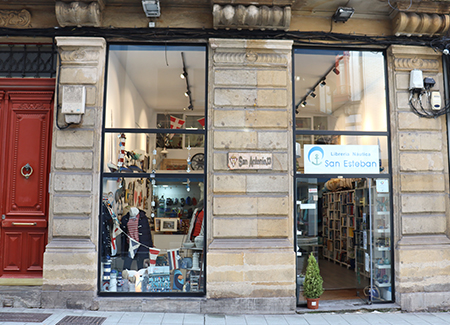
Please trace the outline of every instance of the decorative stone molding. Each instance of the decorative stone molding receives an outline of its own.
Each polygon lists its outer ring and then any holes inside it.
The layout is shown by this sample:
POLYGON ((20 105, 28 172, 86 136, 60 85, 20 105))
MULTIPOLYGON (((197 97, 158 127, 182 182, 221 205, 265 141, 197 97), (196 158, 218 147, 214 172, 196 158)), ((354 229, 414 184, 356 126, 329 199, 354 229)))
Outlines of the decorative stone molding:
POLYGON ((232 52, 215 52, 213 58, 215 63, 220 64, 224 63, 229 64, 235 64, 239 65, 246 64, 263 64, 282 65, 286 65, 288 61, 287 55, 272 53, 257 53, 249 49, 246 53, 232 52))
POLYGON ((429 14, 425 13, 403 12, 399 12, 392 21, 393 27, 393 31, 396 36, 405 35, 409 36, 414 35, 420 36, 427 35, 431 36, 434 35, 443 35, 449 30, 450 22, 450 16, 443 14, 429 14))
POLYGON ((69 48, 71 47, 61 50, 61 54, 62 64, 65 65, 69 64, 72 65, 97 65, 98 59, 98 51, 94 50, 89 50, 77 48, 69 48))
POLYGON ((222 6, 218 4, 214 4, 213 9, 213 25, 215 29, 221 28, 232 29, 262 29, 260 30, 271 29, 277 30, 278 29, 288 30, 290 25, 291 15, 291 7, 287 6, 283 8, 276 6, 271 7, 265 6, 258 6, 252 5, 248 6, 238 5, 228 5, 222 6))
POLYGON ((82 27, 91 26, 96 27, 100 27, 101 23, 101 10, 103 7, 102 2, 95 1, 88 3, 82 1, 68 2, 57 1, 55 6, 56 16, 58 22, 61 27, 72 26, 82 27))
POLYGON ((0 27, 12 27, 16 28, 25 27, 29 27, 31 23, 31 15, 29 11, 24 9, 22 10, 0 10, 0 27))
POLYGON ((440 67, 440 63, 438 60, 428 59, 423 59, 415 57, 413 58, 395 58, 394 63, 395 70, 405 70, 409 71, 413 69, 418 69, 428 71, 433 71, 438 72, 440 67))

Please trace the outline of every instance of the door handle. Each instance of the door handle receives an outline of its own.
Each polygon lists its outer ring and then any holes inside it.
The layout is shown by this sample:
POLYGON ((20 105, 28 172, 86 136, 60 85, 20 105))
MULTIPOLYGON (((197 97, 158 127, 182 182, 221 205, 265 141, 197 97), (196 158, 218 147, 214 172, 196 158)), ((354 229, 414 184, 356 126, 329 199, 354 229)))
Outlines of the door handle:
POLYGON ((28 163, 21 168, 21 172, 22 176, 26 178, 27 179, 31 176, 33 172, 33 168, 31 167, 29 163, 28 163), (24 172, 25 170, 25 174, 24 172))
POLYGON ((12 225, 15 226, 36 226, 37 224, 36 222, 32 222, 28 223, 24 222, 12 222, 12 225))

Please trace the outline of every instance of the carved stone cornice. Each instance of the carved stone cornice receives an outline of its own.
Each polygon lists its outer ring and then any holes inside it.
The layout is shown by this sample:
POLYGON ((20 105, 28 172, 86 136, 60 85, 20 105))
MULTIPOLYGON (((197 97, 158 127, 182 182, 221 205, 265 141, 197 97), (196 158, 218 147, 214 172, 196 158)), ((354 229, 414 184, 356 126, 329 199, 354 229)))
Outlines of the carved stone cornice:
POLYGON ((94 66, 98 65, 99 59, 99 54, 105 46, 104 40, 100 41, 96 39, 79 37, 80 38, 73 39, 69 37, 57 37, 56 41, 61 57, 61 65, 73 65, 94 66))
POLYGON ((20 28, 29 27, 31 23, 31 15, 29 11, 24 9, 22 10, 0 10, 0 27, 5 27, 20 28))
POLYGON ((101 11, 104 6, 102 1, 90 1, 92 2, 78 1, 69 2, 63 1, 56 1, 55 9, 57 21, 61 27, 71 26, 84 27, 90 26, 97 27, 101 27, 101 11))
POLYGON ((409 36, 413 35, 420 36, 426 35, 430 36, 437 35, 443 35, 449 30, 450 24, 450 16, 443 14, 429 14, 425 13, 403 12, 399 12, 392 21, 393 28, 393 32, 396 36, 405 35, 409 36))
POLYGON ((227 5, 223 6, 218 4, 214 4, 213 9, 213 27, 216 29, 220 28, 233 29, 269 29, 278 30, 276 29, 288 30, 290 25, 291 17, 291 7, 287 6, 283 8, 276 6, 271 7, 265 6, 258 6, 252 5, 248 6, 240 5, 227 5))
POLYGON ((413 69, 419 69, 424 71, 433 72, 438 72, 440 68, 440 61, 436 59, 437 60, 431 59, 423 59, 416 57, 410 58, 394 58, 394 66, 395 70, 404 70, 409 71, 413 69))
POLYGON ((241 65, 265 65, 265 64, 286 66, 288 62, 287 55, 283 54, 273 53, 259 53, 253 50, 248 50, 245 52, 214 52, 213 59, 216 64, 241 65))

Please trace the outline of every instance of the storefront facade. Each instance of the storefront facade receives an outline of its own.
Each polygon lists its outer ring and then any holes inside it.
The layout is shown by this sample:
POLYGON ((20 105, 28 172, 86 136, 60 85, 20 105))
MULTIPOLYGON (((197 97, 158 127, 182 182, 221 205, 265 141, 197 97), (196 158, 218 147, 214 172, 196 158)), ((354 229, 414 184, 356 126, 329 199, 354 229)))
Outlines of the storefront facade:
MULTIPOLYGON (((48 221, 48 239, 43 258, 41 280, 28 280, 37 293, 29 299, 23 298, 29 288, 14 275, 2 280, 4 297, 15 306, 181 312, 293 312, 301 302, 298 281, 302 248, 299 221, 314 209, 324 217, 325 198, 340 191, 323 192, 321 182, 342 177, 344 172, 304 172, 305 145, 361 145, 378 147, 376 171, 347 173, 345 178, 367 179, 347 191, 376 188, 373 194, 380 194, 382 208, 368 208, 366 218, 372 217, 370 211, 384 212, 382 221, 373 219, 361 233, 369 247, 386 249, 382 255, 356 253, 352 263, 349 251, 335 255, 338 239, 325 236, 325 218, 317 224, 317 256, 327 256, 342 268, 357 273, 357 263, 371 263, 369 282, 360 281, 360 291, 378 281, 381 301, 395 301, 405 310, 446 309, 448 305, 450 274, 447 270, 450 249, 448 237, 448 160, 446 115, 426 119, 412 112, 410 104, 410 72, 416 68, 437 82, 432 89, 446 99, 442 53, 417 41, 411 26, 416 18, 407 13, 391 20, 382 5, 372 21, 357 15, 346 23, 331 22, 334 33, 352 34, 360 23, 375 36, 413 34, 411 45, 390 39, 368 47, 367 37, 363 46, 339 34, 342 43, 322 42, 319 34, 312 35, 314 46, 306 46, 305 41, 281 31, 282 37, 223 30, 242 26, 222 15, 225 4, 219 1, 208 12, 203 5, 192 11, 192 21, 181 20, 179 27, 192 28, 198 35, 165 29, 176 21, 177 8, 174 4, 161 8, 161 18, 148 18, 134 7, 126 8, 117 28, 130 27, 134 16, 139 28, 111 36, 111 28, 70 34, 64 29, 53 38, 59 53, 55 90, 59 93, 56 101, 51 146, 48 221), (111 289, 107 273, 110 267, 123 275, 127 250, 116 260, 107 258, 111 237, 106 241, 105 232, 114 237, 114 222, 105 230, 103 207, 109 202, 112 206, 111 218, 123 219, 127 214, 126 203, 145 212, 153 243, 137 238, 143 248, 156 247, 161 258, 170 250, 177 250, 182 258, 192 258, 193 266, 171 267, 178 259, 157 265, 170 282, 166 290, 124 291, 111 289), (61 110, 69 101, 62 89, 85 92, 84 115, 61 110), (173 36, 164 39, 141 33, 150 21, 173 36), (159 98, 164 89, 153 90, 171 73, 167 89, 175 103, 165 105, 159 98), (195 225, 194 208, 203 209, 203 220, 193 237, 189 227, 195 225), (261 167, 239 165, 239 157, 260 160, 261 167), (182 105, 176 102, 179 82, 187 94, 182 105), (193 167, 195 154, 203 154, 203 169, 193 167), (141 80, 131 74, 139 69, 149 71, 141 80), (178 268, 181 274, 179 286, 175 286, 174 274, 178 268), (303 202, 302 183, 306 184, 307 200, 303 202), (383 232, 382 243, 370 236, 383 232), (220 29, 201 32, 201 25, 220 29), (194 249, 185 245, 186 241, 196 242, 194 249), (315 73, 307 70, 308 65, 318 69, 315 73), (194 240, 203 234, 203 243, 194 240), (140 167, 135 173, 129 166, 140 167), (172 126, 181 122, 185 127, 172 126)), ((272 28, 304 31, 329 28, 331 14, 321 13, 321 19, 305 13, 310 5, 285 2, 277 7, 254 6, 282 18, 272 28)), ((57 2, 56 16, 59 26, 112 26, 120 11, 119 7, 95 1, 88 6, 98 6, 104 20, 99 24, 88 15, 81 21, 74 22, 65 7, 70 3, 57 2)), ((446 2, 442 1, 439 6, 413 7, 425 23, 435 13, 434 20, 419 32, 425 35, 435 34, 436 41, 445 34, 446 2)), ((130 266, 136 271, 142 268, 146 258, 137 258, 130 266)), ((254 29, 269 28, 260 21, 249 26, 254 29)), ((131 236, 122 226, 117 238, 131 236)), ((31 39, 15 37, 14 41, 27 43, 31 39)))

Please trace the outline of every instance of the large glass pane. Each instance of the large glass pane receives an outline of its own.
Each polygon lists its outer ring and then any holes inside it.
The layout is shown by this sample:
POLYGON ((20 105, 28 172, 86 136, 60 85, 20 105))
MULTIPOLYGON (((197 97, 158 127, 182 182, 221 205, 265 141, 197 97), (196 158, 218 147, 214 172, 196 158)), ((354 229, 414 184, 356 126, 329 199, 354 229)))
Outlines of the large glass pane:
POLYGON ((337 135, 296 135, 296 169, 297 173, 304 174, 304 159, 306 159, 303 146, 312 144, 323 145, 330 145, 343 146, 347 145, 370 146, 377 146, 379 159, 379 173, 385 174, 389 172, 389 168, 388 141, 386 136, 359 136, 337 135))
POLYGON ((108 63, 107 90, 105 124, 106 128, 155 128, 159 127, 170 128, 170 120, 165 124, 160 122, 160 117, 172 115, 181 118, 179 114, 190 113, 203 116, 205 109, 205 52, 204 47, 186 46, 160 46, 112 45, 109 52, 108 63))
POLYGON ((173 173, 204 173, 204 149, 203 145, 205 136, 201 134, 146 133, 105 133, 104 162, 103 172, 124 172, 149 173, 153 171, 159 172, 163 171, 173 173), (179 139, 181 145, 174 147, 170 145, 165 146, 164 143, 172 143, 173 139, 179 139), (182 146, 183 141, 192 145, 182 146), (192 142, 187 138, 188 136, 193 138, 192 142), (194 147, 192 143, 199 144, 194 147))
POLYGON ((384 58, 382 53, 378 52, 346 51, 339 51, 312 49, 296 49, 295 54, 295 103, 297 110, 297 119, 296 123, 297 129, 322 130, 371 131, 387 131, 384 58))
POLYGON ((204 202, 204 187, 202 178, 163 179, 159 178, 112 178, 104 177, 103 182, 103 203, 101 225, 102 229, 101 240, 101 262, 102 292, 188 292, 192 293, 204 291, 204 224, 203 215, 204 202))
POLYGON ((325 291, 320 300, 330 300, 351 299, 377 302, 378 301, 392 301, 392 287, 391 248, 390 203, 389 182, 388 178, 300 178, 296 179, 296 214, 295 223, 296 239, 298 304, 306 303, 302 294, 304 278, 306 272, 307 258, 312 253, 318 261, 325 291))

